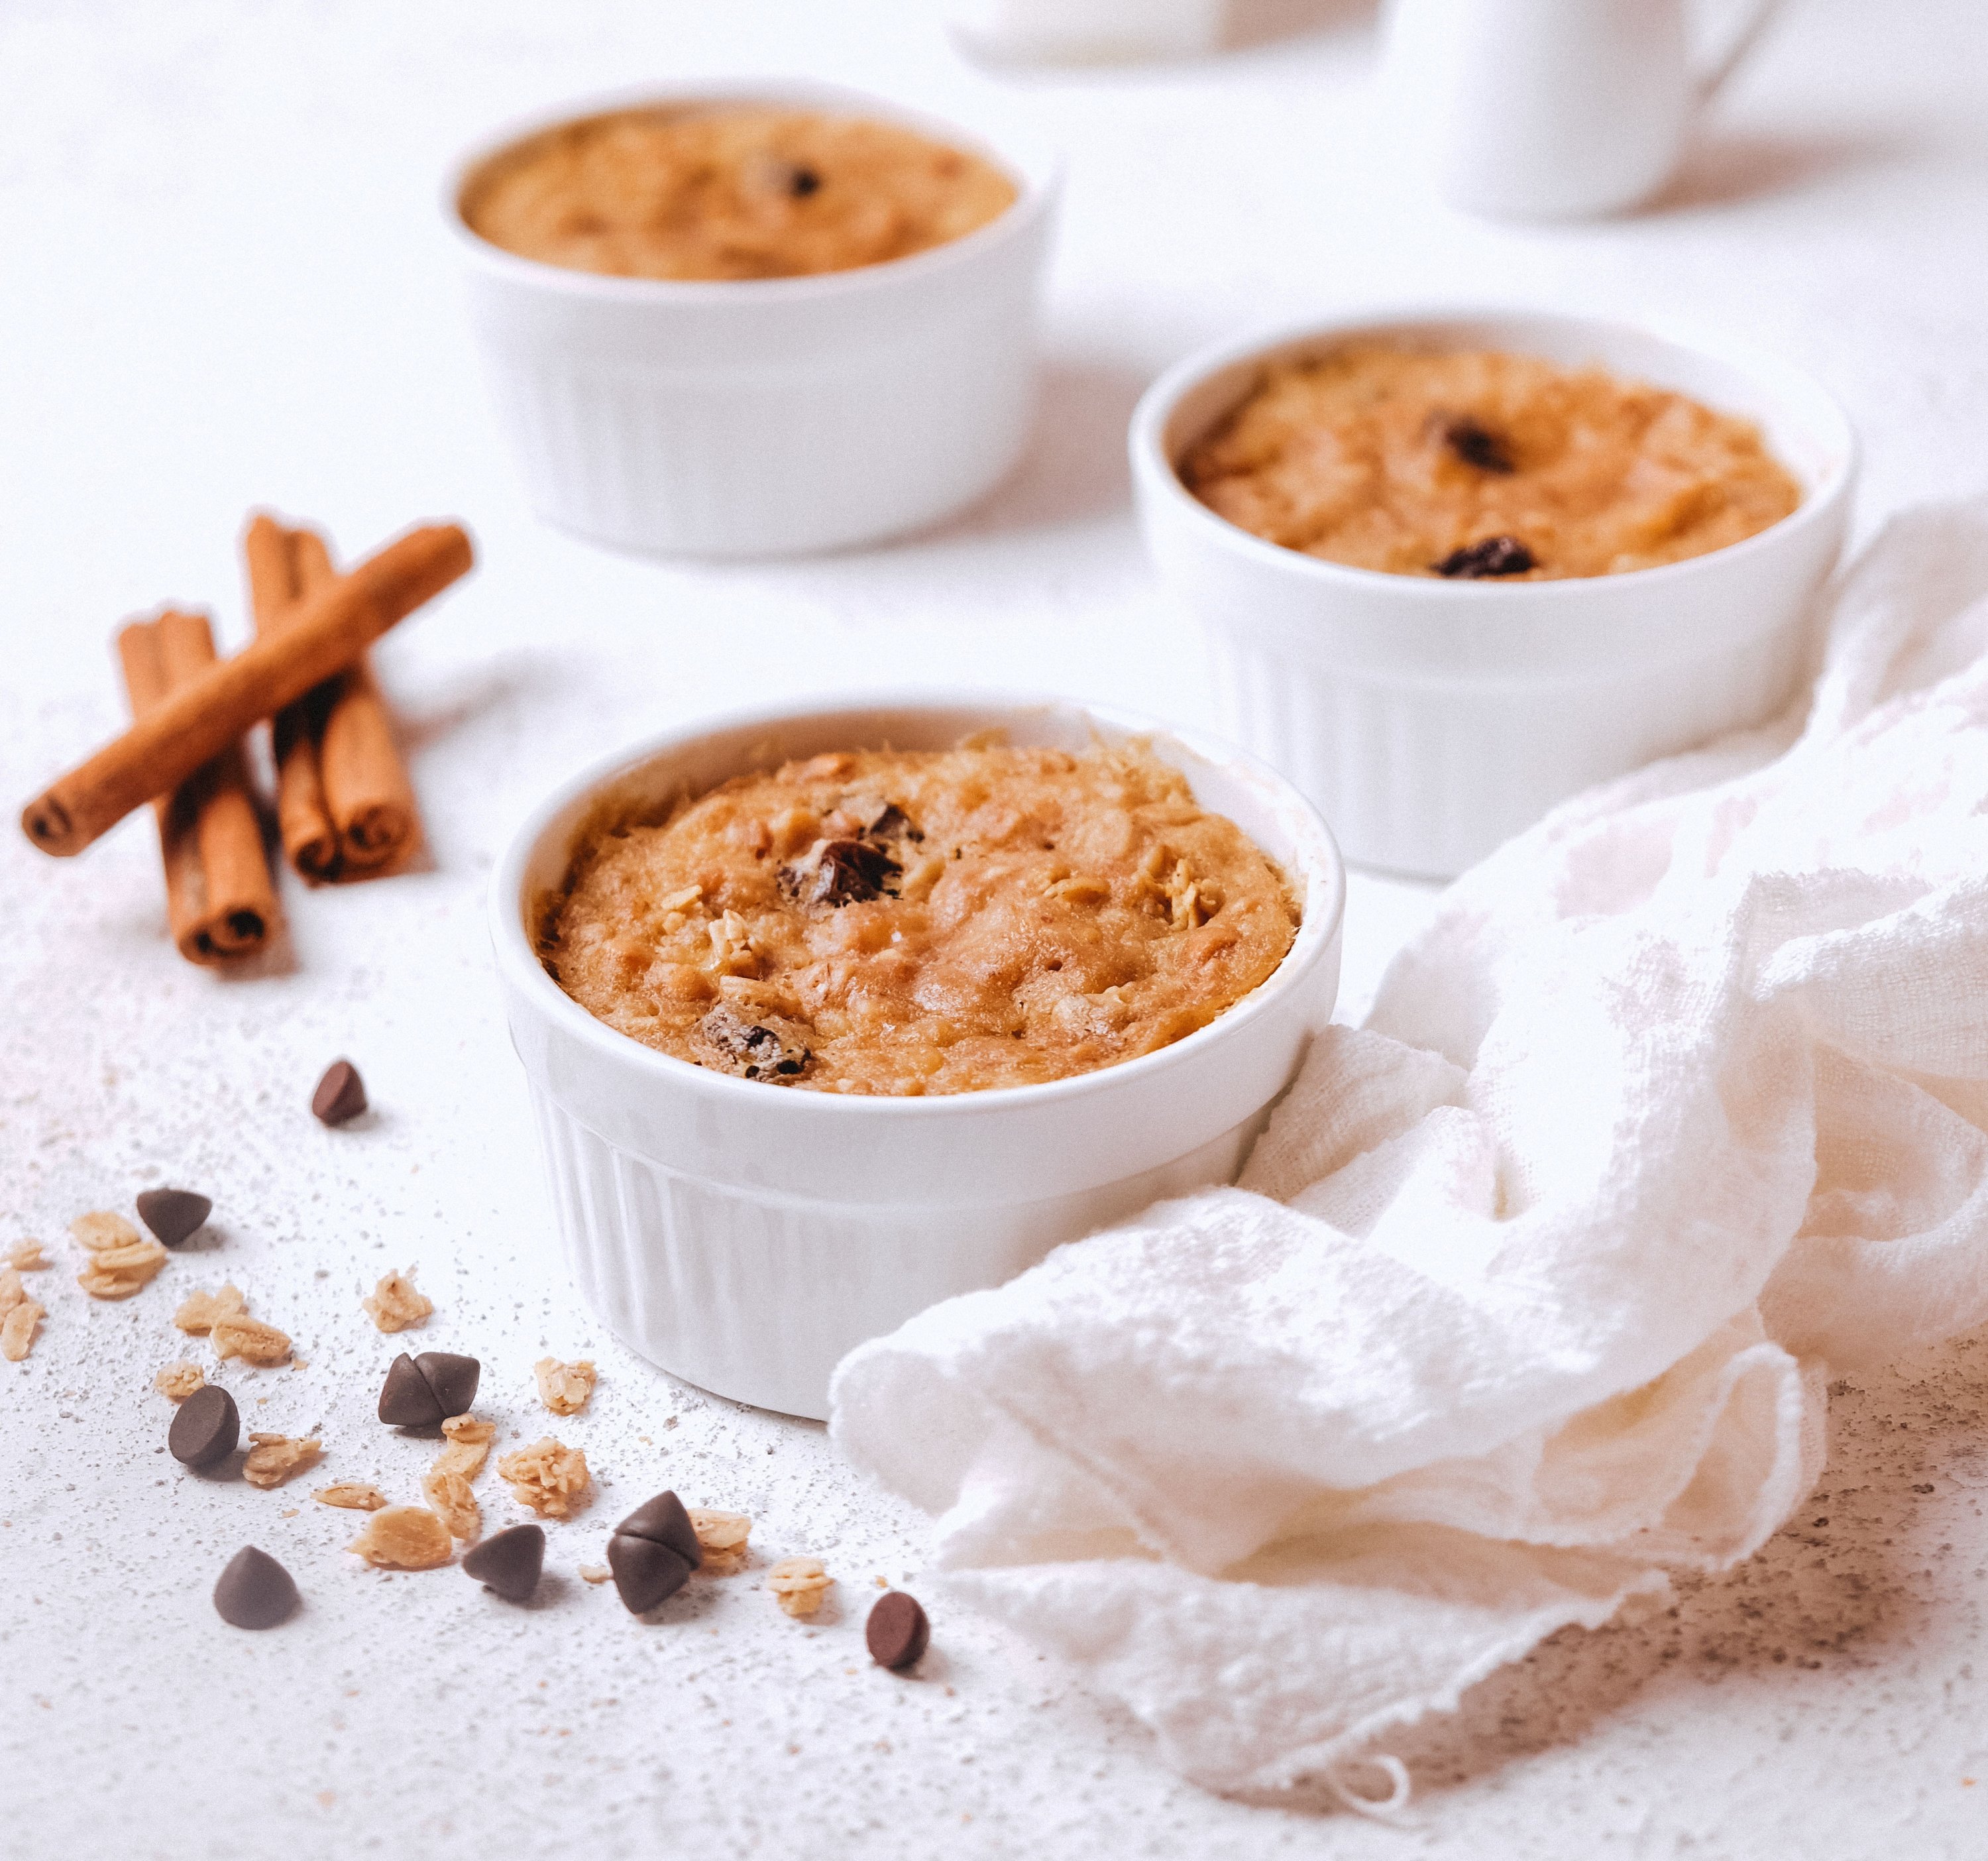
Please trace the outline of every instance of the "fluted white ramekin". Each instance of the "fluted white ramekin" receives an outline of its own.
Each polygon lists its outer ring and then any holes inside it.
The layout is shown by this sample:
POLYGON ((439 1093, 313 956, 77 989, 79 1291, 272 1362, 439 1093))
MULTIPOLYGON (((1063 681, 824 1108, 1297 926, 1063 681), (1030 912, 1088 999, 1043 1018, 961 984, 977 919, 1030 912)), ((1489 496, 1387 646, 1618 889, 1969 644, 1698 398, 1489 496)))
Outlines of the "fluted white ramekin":
POLYGON ((1136 497, 1148 546, 1163 577, 1203 622, 1228 727, 1320 804, 1352 862, 1429 877, 1456 874, 1581 789, 1771 715, 1791 699, 1807 666, 1815 594, 1841 551, 1857 452, 1850 425, 1833 398, 1799 371, 1721 337, 1679 337, 1603 320, 1540 312, 1400 313, 1306 325, 1216 346, 1187 358, 1154 384, 1136 411, 1129 437, 1136 497), (1328 562, 1262 540, 1218 516, 1186 490, 1176 468, 1185 452, 1246 396, 1270 362, 1320 352, 1358 337, 1504 350, 1574 366, 1592 362, 1753 419, 1804 490, 1794 513, 1746 541, 1675 564, 1601 577, 1513 583, 1392 575, 1328 562))
POLYGON ((1313 807, 1283 779, 1225 745, 1125 712, 1059 702, 882 699, 817 710, 748 715, 659 735, 563 784, 520 828, 493 878, 490 925, 509 1027, 528 1079, 566 1257, 586 1302, 622 1340, 674 1374, 717 1393, 787 1413, 823 1417, 832 1368, 847 1352, 940 1299, 1002 1283, 1059 1244, 1167 1196, 1231 1179, 1336 998, 1344 877, 1332 838, 1313 807), (1298 939, 1276 972, 1241 1003, 1176 1044, 1116 1066, 1043 1084, 920 1099, 827 1095, 742 1081, 655 1051, 601 1023, 563 993, 539 962, 534 938, 581 842, 607 821, 786 759, 861 746, 935 749, 991 727, 1016 743, 1071 748, 1139 736, 1187 774, 1200 802, 1234 820, 1290 873, 1304 900, 1298 939))
POLYGON ((645 553, 726 557, 793 554, 856 545, 917 529, 969 504, 1004 476, 1019 455, 1033 413, 1038 293, 1059 181, 1057 158, 1007 130, 994 140, 863 93, 807 81, 756 81, 650 89, 572 105, 488 139, 458 164, 445 190, 444 214, 463 261, 470 313, 499 416, 519 459, 533 507, 549 522, 593 540, 645 553), (610 277, 545 264, 504 252, 468 229, 462 200, 486 165, 523 140, 557 125, 634 107, 765 103, 889 120, 986 157, 1015 180, 1019 198, 1002 215, 965 237, 894 262, 820 276, 744 281, 674 281, 610 277))

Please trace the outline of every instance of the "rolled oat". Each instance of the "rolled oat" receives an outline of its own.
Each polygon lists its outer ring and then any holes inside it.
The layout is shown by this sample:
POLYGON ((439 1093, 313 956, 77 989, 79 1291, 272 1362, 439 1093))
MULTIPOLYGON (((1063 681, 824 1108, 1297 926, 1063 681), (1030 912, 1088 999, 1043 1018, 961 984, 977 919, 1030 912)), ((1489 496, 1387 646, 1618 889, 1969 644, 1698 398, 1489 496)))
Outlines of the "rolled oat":
POLYGON ((224 1360, 235 1357, 256 1366, 269 1367, 280 1364, 290 1355, 291 1339, 276 1326, 242 1314, 218 1318, 211 1325, 210 1338, 218 1356, 224 1360))
POLYGON ((365 1482, 340 1482, 315 1491, 312 1496, 317 1503, 336 1508, 377 1511, 384 1507, 388 1502, 377 1487, 365 1482))
POLYGON ((154 1384, 157 1390, 175 1403, 182 1402, 205 1385, 205 1375, 198 1366, 187 1360, 177 1360, 163 1367, 155 1375, 154 1384))
POLYGON ((373 1512, 363 1531, 347 1548, 376 1568, 415 1570, 432 1568, 448 1563, 452 1554, 452 1542, 448 1526, 435 1513, 424 1507, 398 1506, 373 1512))
POLYGON ((322 1455, 322 1444, 317 1436, 289 1437, 279 1433, 250 1433, 252 1446, 243 1466, 243 1477, 253 1485, 266 1489, 280 1486, 295 1474, 315 1465, 322 1455))
POLYGON ((597 1372, 592 1360, 580 1360, 568 1364, 549 1356, 539 1360, 533 1368, 540 1398, 547 1409, 562 1416, 577 1413, 587 1406, 597 1382, 597 1372))
POLYGON ((834 1581, 818 1558, 800 1555, 783 1559, 775 1565, 769 1575, 767 1586, 783 1611, 793 1618, 810 1616, 817 1612, 834 1581))
POLYGON ((198 1290, 187 1295, 176 1311, 172 1321, 175 1326, 191 1335, 207 1335, 217 1319, 246 1315, 247 1302, 242 1293, 232 1284, 226 1284, 216 1291, 198 1290))

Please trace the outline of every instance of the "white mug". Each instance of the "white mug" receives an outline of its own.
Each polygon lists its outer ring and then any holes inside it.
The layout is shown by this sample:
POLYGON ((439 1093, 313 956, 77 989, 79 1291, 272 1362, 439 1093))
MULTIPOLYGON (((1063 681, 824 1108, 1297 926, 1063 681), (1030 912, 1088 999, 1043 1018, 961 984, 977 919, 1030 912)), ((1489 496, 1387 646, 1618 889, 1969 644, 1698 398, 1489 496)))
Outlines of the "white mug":
POLYGON ((1228 0, 949 0, 948 18, 955 36, 968 51, 994 62, 1055 64, 1110 63, 1209 56, 1221 48, 1228 0))
POLYGON ((1749 0, 1736 34, 1722 53, 1701 59, 1689 45, 1685 0, 1393 0, 1388 19, 1384 79, 1388 105, 1440 194, 1456 207, 1496 218, 1557 219, 1598 216, 1635 205, 1658 191, 1674 171, 1693 119, 1755 43, 1778 0, 1749 0))

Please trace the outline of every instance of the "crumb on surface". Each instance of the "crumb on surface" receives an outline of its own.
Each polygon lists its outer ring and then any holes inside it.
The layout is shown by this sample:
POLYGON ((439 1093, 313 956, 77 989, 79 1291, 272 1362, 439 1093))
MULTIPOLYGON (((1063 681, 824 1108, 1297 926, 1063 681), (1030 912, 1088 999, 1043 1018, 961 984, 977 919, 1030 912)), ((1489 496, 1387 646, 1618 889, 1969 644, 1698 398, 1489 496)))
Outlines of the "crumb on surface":
POLYGON ((169 1362, 157 1372, 154 1380, 154 1389, 175 1403, 182 1402, 205 1385, 205 1375, 197 1365, 184 1359, 169 1362))
POLYGON ((769 1574, 767 1585, 782 1609, 791 1617, 801 1618, 816 1614, 834 1580, 819 1559, 807 1556, 796 1556, 779 1560, 769 1574))
POLYGON ((566 1446, 553 1437, 543 1437, 529 1446, 500 1458, 497 1470, 519 1503, 539 1516, 565 1518, 585 1504, 590 1495, 591 1477, 583 1451, 566 1446))
POLYGON ((588 1563, 577 1566, 577 1573, 584 1582, 595 1585, 604 1584, 611 1580, 613 1573, 609 1565, 588 1563))
POLYGON ((433 1302, 414 1284, 411 1269, 404 1274, 395 1268, 380 1277, 374 1291, 360 1301, 381 1333, 393 1333, 423 1325, 435 1309, 433 1302))
POLYGON ((317 1436, 291 1437, 275 1433, 252 1433, 249 1436, 252 1446, 242 1468, 243 1477, 250 1484, 262 1488, 273 1488, 316 1463, 322 1454, 322 1443, 317 1436))
POLYGON ((539 1396, 546 1407, 556 1415, 570 1416, 578 1413, 586 1406, 593 1391, 598 1375, 592 1360, 580 1360, 567 1364, 549 1356, 537 1361, 533 1368, 539 1396))

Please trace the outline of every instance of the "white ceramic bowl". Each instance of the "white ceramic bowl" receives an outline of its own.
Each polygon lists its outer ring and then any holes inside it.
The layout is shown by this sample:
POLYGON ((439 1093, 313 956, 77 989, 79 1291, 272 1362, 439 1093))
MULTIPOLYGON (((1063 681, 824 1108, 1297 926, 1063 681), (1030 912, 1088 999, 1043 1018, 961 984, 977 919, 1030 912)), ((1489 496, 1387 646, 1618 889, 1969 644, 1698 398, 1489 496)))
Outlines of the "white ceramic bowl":
POLYGON ((996 63, 1110 63, 1205 56, 1221 49, 1229 0, 951 0, 948 17, 955 35, 969 52, 996 63))
POLYGON ((1129 438, 1136 496, 1148 546, 1162 576, 1204 623, 1228 727, 1320 804, 1352 862, 1429 877, 1455 875, 1581 789, 1771 715, 1790 699, 1806 668, 1814 594, 1840 553, 1857 450, 1848 422, 1831 396, 1797 370, 1722 339, 1681 339, 1597 318, 1496 310, 1365 316, 1261 334, 1192 355, 1154 384, 1135 412, 1129 438), (1262 540, 1214 513, 1185 489, 1175 467, 1183 453, 1246 398, 1270 361, 1317 353, 1357 337, 1507 350, 1568 364, 1595 363, 1753 419, 1805 492, 1791 516, 1746 541, 1677 564, 1604 577, 1520 584, 1397 576, 1330 563, 1262 540))
POLYGON ((443 210, 464 262, 470 312, 499 415, 519 458, 534 508, 549 522, 590 539, 643 553, 727 557, 789 554, 858 545, 918 528, 969 504, 1002 478, 1019 457, 1033 412, 1038 290, 1058 185, 1056 158, 1007 133, 995 144, 966 128, 864 93, 810 82, 744 82, 647 90, 573 105, 504 130, 462 158, 445 188, 443 210), (901 260, 821 276, 746 281, 667 281, 604 276, 516 257, 468 230, 461 205, 485 165, 521 141, 559 124, 634 107, 766 103, 889 120, 987 157, 1010 175, 1021 191, 1009 211, 969 235, 901 260))
POLYGON ((724 1396, 789 1413, 823 1416, 832 1369, 847 1352, 942 1298, 1003 1282, 1059 1244, 1169 1195, 1232 1179, 1337 994, 1344 878, 1333 840, 1314 809, 1282 779, 1229 748, 1128 713, 1053 701, 918 702, 900 697, 803 712, 755 714, 663 733, 564 783, 522 826, 492 879, 492 936, 512 1037, 528 1077, 563 1243, 582 1296, 617 1335, 674 1374, 724 1396), (1041 1085, 920 1099, 847 1096, 787 1090, 725 1076, 651 1050, 595 1019, 553 982, 536 955, 533 933, 590 825, 786 759, 863 745, 936 749, 990 726, 1015 742, 1072 748, 1142 736, 1188 775, 1199 800, 1241 824, 1303 887, 1304 918, 1295 945, 1272 977, 1217 1020, 1171 1047, 1111 1068, 1041 1085))

